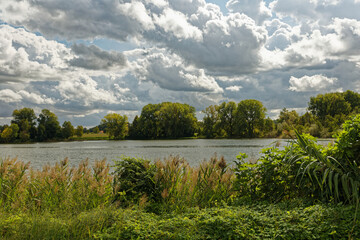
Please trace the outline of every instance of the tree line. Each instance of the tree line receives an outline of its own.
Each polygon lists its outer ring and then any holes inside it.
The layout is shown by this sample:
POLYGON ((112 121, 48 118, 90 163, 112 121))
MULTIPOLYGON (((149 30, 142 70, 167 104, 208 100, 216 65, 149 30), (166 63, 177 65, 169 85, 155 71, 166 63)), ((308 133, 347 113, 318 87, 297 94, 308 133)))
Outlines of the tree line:
POLYGON ((205 115, 202 120, 198 120, 195 115, 195 108, 187 104, 166 102, 158 104, 149 104, 143 107, 140 116, 135 116, 134 120, 130 123, 127 116, 114 113, 107 114, 101 121, 99 125, 90 129, 86 129, 81 126, 74 127, 70 121, 65 121, 61 126, 56 115, 47 109, 43 109, 37 118, 32 108, 25 108, 13 111, 11 125, 0 126, 0 141, 4 143, 40 141, 50 141, 68 139, 75 135, 81 137, 84 132, 97 132, 102 131, 106 132, 110 139, 164 139, 193 137, 216 138, 243 138, 266 137, 276 137, 289 138, 294 137, 296 131, 308 133, 316 137, 332 137, 340 128, 342 123, 353 115, 360 112, 360 94, 349 90, 345 92, 320 94, 310 99, 306 113, 300 115, 294 110, 283 109, 277 119, 273 120, 266 116, 267 110, 260 101, 252 99, 243 100, 238 103, 232 102, 224 102, 218 105, 210 106, 201 112, 205 115))

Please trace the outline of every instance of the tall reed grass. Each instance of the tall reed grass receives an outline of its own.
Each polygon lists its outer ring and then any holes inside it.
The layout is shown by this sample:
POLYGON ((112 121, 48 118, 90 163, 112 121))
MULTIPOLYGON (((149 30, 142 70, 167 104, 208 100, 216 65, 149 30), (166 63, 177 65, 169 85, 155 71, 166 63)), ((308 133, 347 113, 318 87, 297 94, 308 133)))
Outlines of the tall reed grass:
POLYGON ((116 161, 111 173, 109 164, 104 160, 95 162, 92 167, 86 159, 76 167, 71 167, 67 158, 53 166, 45 165, 41 170, 31 168, 30 163, 25 163, 15 158, 7 158, 0 161, 0 212, 36 212, 71 213, 75 214, 95 208, 113 205, 123 208, 136 205, 157 212, 181 211, 188 207, 209 207, 224 203, 228 203, 234 193, 232 186, 234 175, 232 170, 227 165, 223 157, 219 158, 215 156, 208 161, 204 161, 197 167, 191 167, 183 158, 171 156, 161 161, 151 162, 146 160, 127 157, 123 157, 120 161, 116 161))
POLYGON ((0 160, 0 206, 1 210, 7 212, 22 211, 39 212, 47 211, 54 212, 71 212, 76 213, 103 205, 105 205, 110 202, 113 194, 112 187, 113 176, 109 173, 110 168, 105 160, 95 162, 94 166, 90 167, 87 160, 80 163, 78 167, 70 167, 67 158, 53 166, 46 165, 40 170, 35 170, 30 167, 30 163, 24 163, 15 158, 0 160))
POLYGON ((192 207, 196 206, 201 207, 210 207, 221 203, 225 203, 229 202, 233 193, 232 182, 234 175, 232 170, 227 165, 223 157, 219 159, 215 156, 208 161, 204 161, 197 167, 192 168, 185 160, 178 157, 170 157, 162 161, 158 161, 155 163, 156 167, 155 181, 161 191, 162 203, 169 210, 182 210, 188 207, 192 207))

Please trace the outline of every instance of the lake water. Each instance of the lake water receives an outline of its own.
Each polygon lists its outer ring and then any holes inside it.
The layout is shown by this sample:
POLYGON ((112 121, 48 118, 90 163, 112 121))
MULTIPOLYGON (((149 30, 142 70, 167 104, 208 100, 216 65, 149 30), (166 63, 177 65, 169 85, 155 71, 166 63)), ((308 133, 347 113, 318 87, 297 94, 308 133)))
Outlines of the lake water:
POLYGON ((88 158, 91 163, 97 160, 101 160, 106 158, 110 164, 114 158, 118 160, 120 156, 141 157, 152 160, 162 159, 170 155, 183 157, 188 161, 190 165, 197 165, 205 159, 210 159, 216 153, 218 157, 223 156, 228 163, 232 163, 240 151, 249 155, 249 159, 255 159, 259 157, 261 149, 275 145, 275 142, 281 148, 288 144, 288 140, 269 139, 191 139, 189 140, 136 140, 114 141, 91 141, 67 142, 45 143, 21 144, 0 144, 0 158, 13 157, 18 157, 19 160, 26 162, 30 161, 33 168, 40 168, 47 163, 53 164, 62 160, 68 156, 71 165, 77 165, 83 160, 88 158))

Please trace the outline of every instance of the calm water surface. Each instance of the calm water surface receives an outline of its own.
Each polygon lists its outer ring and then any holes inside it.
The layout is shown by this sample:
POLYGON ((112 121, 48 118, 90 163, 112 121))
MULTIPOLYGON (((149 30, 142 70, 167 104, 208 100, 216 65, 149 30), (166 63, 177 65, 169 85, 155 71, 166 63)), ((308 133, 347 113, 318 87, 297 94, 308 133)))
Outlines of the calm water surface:
POLYGON ((18 159, 26 162, 30 161, 32 167, 39 168, 47 163, 53 164, 62 160, 67 157, 72 165, 77 165, 83 160, 87 158, 92 162, 106 158, 111 163, 113 159, 117 160, 121 156, 141 157, 152 160, 162 159, 170 155, 183 157, 192 165, 196 165, 205 159, 209 159, 216 154, 219 156, 224 156, 228 163, 234 162, 239 152, 243 152, 249 155, 249 159, 255 159, 259 157, 262 148, 272 146, 276 143, 282 147, 288 145, 288 140, 270 139, 195 139, 190 140, 152 140, 144 141, 140 140, 112 141, 94 141, 72 142, 41 143, 25 144, 0 144, 0 158, 11 157, 18 157, 18 159))

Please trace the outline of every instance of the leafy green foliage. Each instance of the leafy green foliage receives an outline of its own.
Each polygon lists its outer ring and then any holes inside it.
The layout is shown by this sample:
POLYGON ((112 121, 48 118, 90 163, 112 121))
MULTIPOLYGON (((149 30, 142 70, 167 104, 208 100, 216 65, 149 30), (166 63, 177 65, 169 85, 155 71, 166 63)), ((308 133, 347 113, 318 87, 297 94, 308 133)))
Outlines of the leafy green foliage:
POLYGON ((11 126, 9 126, 5 127, 1 134, 1 138, 3 142, 8 143, 15 141, 16 137, 17 139, 19 129, 18 125, 14 123, 12 123, 11 126))
POLYGON ((197 120, 195 116, 195 108, 186 104, 164 102, 160 104, 149 104, 143 107, 140 117, 135 117, 130 129, 131 137, 134 138, 154 139, 161 138, 173 138, 190 137, 194 136, 195 131, 197 128, 197 120))
POLYGON ((339 135, 333 146, 326 147, 316 144, 316 140, 309 135, 303 134, 299 134, 296 130, 297 141, 292 143, 283 150, 275 148, 271 148, 263 150, 263 156, 259 158, 257 163, 248 163, 244 160, 247 156, 240 154, 236 163, 235 171, 236 177, 235 184, 240 196, 247 197, 254 199, 265 199, 275 202, 279 200, 295 198, 298 197, 311 200, 359 203, 360 178, 359 161, 360 115, 356 115, 352 120, 347 121, 344 125, 344 129, 339 135))
POLYGON ((218 124, 219 120, 218 113, 216 110, 216 106, 210 105, 212 106, 207 107, 203 112, 205 115, 203 119, 203 129, 202 131, 205 136, 205 137, 210 138, 217 137, 221 137, 221 130, 216 128, 216 127, 219 123, 218 124))
POLYGON ((75 130, 71 123, 72 122, 66 121, 65 121, 62 126, 61 133, 62 131, 62 137, 66 139, 67 139, 73 136, 75 132, 75 130))
POLYGON ((295 181, 296 175, 296 166, 292 166, 285 161, 287 158, 289 153, 295 151, 299 151, 291 145, 282 150, 275 147, 267 148, 262 151, 263 155, 258 159, 256 163, 251 163, 246 161, 246 154, 240 154, 237 158, 235 170, 236 178, 234 184, 238 192, 240 198, 249 198, 252 200, 267 200, 273 202, 277 202, 283 200, 290 199, 294 197, 306 197, 307 193, 302 193, 297 185, 295 181))
POLYGON ((35 125, 36 125, 35 119, 36 121, 36 116, 33 109, 28 108, 24 108, 19 110, 14 110, 12 115, 14 119, 11 122, 18 125, 19 127, 19 137, 21 142, 26 142, 36 137, 36 129, 35 125))
POLYGON ((203 119, 203 135, 209 138, 240 137, 247 137, 251 138, 265 135, 273 130, 273 121, 269 119, 265 120, 266 109, 260 101, 254 100, 243 100, 237 104, 233 102, 223 103, 219 105, 210 106, 203 111, 205 115, 203 119))
POLYGON ((61 128, 58 121, 58 117, 53 113, 47 109, 43 109, 41 113, 39 114, 38 121, 39 125, 38 126, 38 140, 41 141, 49 140, 54 139, 60 135, 61 129, 61 128))
POLYGON ((316 97, 311 97, 310 100, 309 105, 309 109, 311 112, 322 120, 325 120, 326 115, 330 115, 332 117, 342 114, 346 115, 350 113, 351 109, 351 104, 346 101, 342 93, 328 93, 323 95, 321 94, 316 97))
POLYGON ((333 199, 337 201, 348 201, 354 203, 359 202, 360 180, 359 158, 360 150, 359 139, 360 141, 360 115, 357 115, 343 125, 343 131, 339 133, 333 147, 330 147, 321 151, 312 143, 308 141, 301 135, 297 133, 298 140, 299 144, 306 154, 311 160, 306 166, 302 173, 303 175, 306 171, 311 180, 315 179, 318 186, 326 199, 333 199))
POLYGON ((75 135, 78 137, 82 137, 84 133, 84 129, 83 126, 77 126, 77 128, 75 130, 75 135))
POLYGON ((114 113, 110 113, 105 116, 100 122, 106 126, 106 130, 109 136, 109 138, 118 139, 124 139, 128 132, 128 119, 126 115, 122 116, 119 114, 114 113))
POLYGON ((21 213, 17 214, 0 214, 0 238, 5 239, 135 239, 295 239, 360 239, 360 220, 353 222, 352 216, 356 209, 351 206, 317 204, 310 206, 302 204, 263 204, 259 203, 234 207, 218 207, 205 209, 189 208, 187 212, 157 215, 137 209, 126 209, 100 208, 78 214, 59 216, 52 213, 38 214, 33 215, 21 213))
POLYGON ((115 168, 114 175, 114 185, 115 197, 114 201, 118 201, 127 205, 131 203, 138 203, 143 198, 142 200, 151 201, 158 201, 161 197, 161 191, 157 187, 154 180, 155 170, 156 172, 155 166, 147 160, 128 157, 123 157, 121 161, 115 161, 114 168, 115 168))
POLYGON ((250 100, 244 100, 239 103, 237 107, 236 116, 236 120, 235 120, 237 128, 236 132, 238 136, 247 137, 252 138, 258 136, 260 131, 264 126, 264 122, 266 109, 259 100, 248 99, 250 100))

